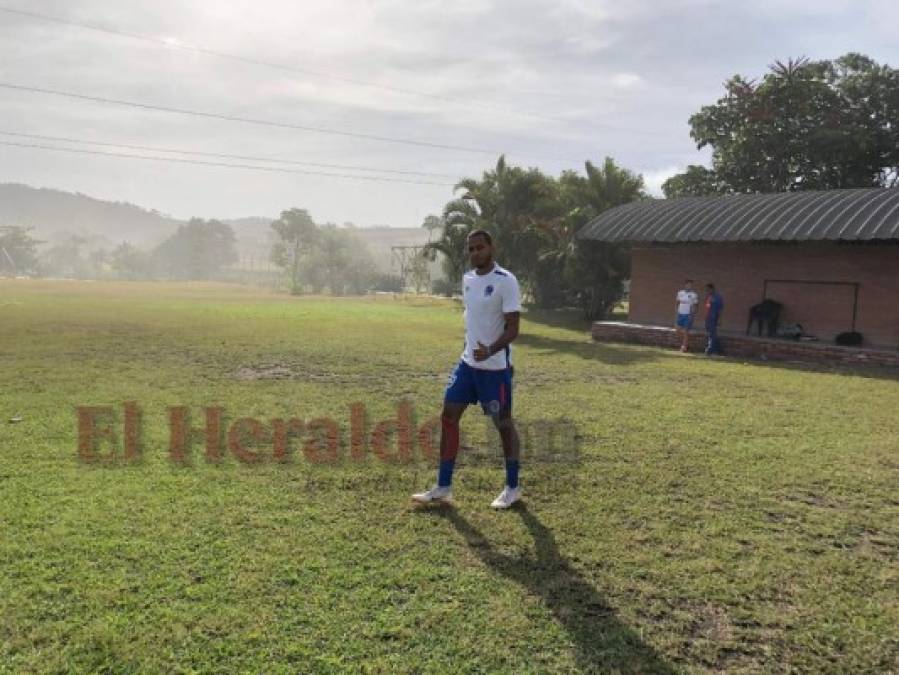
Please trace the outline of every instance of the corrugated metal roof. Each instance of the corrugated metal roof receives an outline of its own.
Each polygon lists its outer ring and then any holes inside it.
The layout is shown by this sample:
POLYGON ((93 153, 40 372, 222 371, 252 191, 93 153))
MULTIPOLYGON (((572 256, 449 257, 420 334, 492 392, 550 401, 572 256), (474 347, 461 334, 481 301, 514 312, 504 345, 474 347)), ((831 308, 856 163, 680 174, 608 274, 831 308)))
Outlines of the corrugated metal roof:
POLYGON ((874 188, 792 192, 772 194, 741 194, 716 197, 692 197, 634 202, 604 212, 590 222, 578 233, 578 237, 613 242, 702 242, 735 241, 899 240, 899 189, 874 188))

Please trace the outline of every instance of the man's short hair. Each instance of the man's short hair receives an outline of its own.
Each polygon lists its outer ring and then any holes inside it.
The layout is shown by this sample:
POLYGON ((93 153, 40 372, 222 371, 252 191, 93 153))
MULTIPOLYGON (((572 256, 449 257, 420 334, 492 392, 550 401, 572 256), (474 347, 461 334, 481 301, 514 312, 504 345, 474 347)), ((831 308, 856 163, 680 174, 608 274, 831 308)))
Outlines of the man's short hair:
POLYGON ((691 285, 694 281, 693 279, 687 278, 686 280, 685 278, 685 283, 691 283, 691 285))
POLYGON ((710 282, 706 284, 706 287, 712 290, 715 290, 715 287, 713 283, 710 282))
POLYGON ((478 229, 471 232, 467 235, 467 238, 470 239, 476 236, 480 236, 484 238, 488 245, 492 245, 492 238, 491 234, 487 231, 483 229, 478 229))

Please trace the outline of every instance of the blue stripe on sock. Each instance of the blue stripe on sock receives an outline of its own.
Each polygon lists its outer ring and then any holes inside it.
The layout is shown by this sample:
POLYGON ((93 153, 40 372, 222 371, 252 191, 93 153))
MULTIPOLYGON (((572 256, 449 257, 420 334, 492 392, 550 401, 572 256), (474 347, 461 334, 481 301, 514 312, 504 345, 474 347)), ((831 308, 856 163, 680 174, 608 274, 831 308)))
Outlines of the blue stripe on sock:
POLYGON ((438 486, 443 487, 451 486, 453 472, 454 468, 455 460, 441 460, 440 462, 438 474, 438 486))
POLYGON ((511 488, 517 488, 519 481, 518 477, 519 471, 519 460, 511 460, 507 459, 505 464, 506 470, 506 484, 511 488))

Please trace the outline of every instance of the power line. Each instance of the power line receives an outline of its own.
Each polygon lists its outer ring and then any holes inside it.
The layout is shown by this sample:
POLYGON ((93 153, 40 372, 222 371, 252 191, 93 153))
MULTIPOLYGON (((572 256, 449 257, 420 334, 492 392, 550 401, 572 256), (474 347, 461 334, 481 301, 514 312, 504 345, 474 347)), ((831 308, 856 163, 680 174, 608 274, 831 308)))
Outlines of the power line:
POLYGON ((394 137, 382 136, 342 130, 243 117, 221 113, 215 113, 108 98, 50 89, 0 82, 0 88, 60 96, 75 99, 185 115, 271 127, 342 136, 391 143, 395 143, 437 149, 497 156, 504 153, 498 151, 394 137))
MULTIPOLYGON (((267 61, 214 50, 169 39, 160 38, 94 24, 73 21, 54 16, 0 5, 0 12, 32 18, 62 25, 71 26, 143 41, 174 49, 216 57, 308 75, 345 82, 361 86, 375 88, 452 103, 456 105, 463 104, 458 98, 434 94, 388 85, 360 80, 280 63, 267 61)), ((465 100, 466 105, 563 124, 570 121, 563 119, 521 110, 515 110, 476 100, 465 100)), ((634 133, 639 135, 670 138, 669 133, 650 129, 619 126, 593 122, 593 127, 612 132, 634 133)), ((515 154, 519 156, 569 162, 570 158, 515 154)))
POLYGON ((99 151, 80 148, 70 148, 12 142, 13 141, 0 141, 0 145, 15 147, 102 156, 126 158, 207 166, 221 167, 281 173, 308 175, 361 180, 447 187, 455 187, 455 184, 412 180, 399 178, 331 173, 315 171, 218 162, 170 157, 158 157, 125 153, 99 151))
MULTIPOLYGON (((461 103, 458 99, 395 86, 371 82, 275 62, 268 61, 210 49, 203 47, 99 25, 74 21, 55 16, 3 6, 0 6, 0 12, 22 16, 58 24, 75 27, 151 43, 173 49, 226 59, 243 63, 327 79, 414 96, 452 103, 457 105, 461 103)), ((510 109, 480 101, 465 101, 467 105, 514 115, 541 119, 558 123, 564 120, 527 111, 510 109)))
MULTIPOLYGON (((0 88, 44 94, 55 95, 74 99, 170 113, 271 127, 334 135, 437 149, 486 155, 494 157, 508 153, 504 151, 422 141, 399 137, 382 136, 322 127, 318 127, 217 113, 109 98, 45 88, 34 87, 4 82, 0 82, 0 88)), ((583 161, 555 156, 545 156, 512 152, 514 156, 580 163, 583 161)))
POLYGON ((265 157, 206 152, 199 151, 129 144, 94 141, 72 138, 4 131, 0 129, 0 135, 39 140, 74 143, 107 147, 114 147, 127 149, 200 156, 218 158, 268 162, 272 163, 360 171, 457 179, 458 175, 416 171, 334 164, 265 157))

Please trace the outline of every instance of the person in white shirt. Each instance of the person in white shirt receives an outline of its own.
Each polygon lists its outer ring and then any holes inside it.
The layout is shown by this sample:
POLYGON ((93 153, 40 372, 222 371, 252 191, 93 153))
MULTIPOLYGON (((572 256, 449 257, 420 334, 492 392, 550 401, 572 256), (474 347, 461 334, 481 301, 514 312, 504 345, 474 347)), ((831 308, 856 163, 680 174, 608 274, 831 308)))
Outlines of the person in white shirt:
POLYGON ((680 352, 687 352, 689 345, 689 332, 692 327, 693 321, 698 307, 699 299, 698 294, 692 289, 693 281, 687 278, 683 289, 679 290, 676 296, 676 320, 675 324, 677 333, 681 338, 681 343, 680 352))
POLYGON ((506 483, 502 493, 490 504, 495 508, 507 508, 522 498, 519 483, 519 439, 512 417, 512 376, 511 343, 518 336, 521 305, 519 285, 514 275, 495 263, 492 236, 484 230, 475 230, 467 236, 468 253, 473 269, 465 273, 463 280, 465 343, 461 357, 447 383, 441 420, 440 462, 437 485, 427 491, 411 496, 414 501, 424 503, 447 501, 451 499, 451 485, 454 466, 459 447, 459 421, 468 404, 479 402, 485 415, 490 415, 500 434, 505 458, 506 483))

